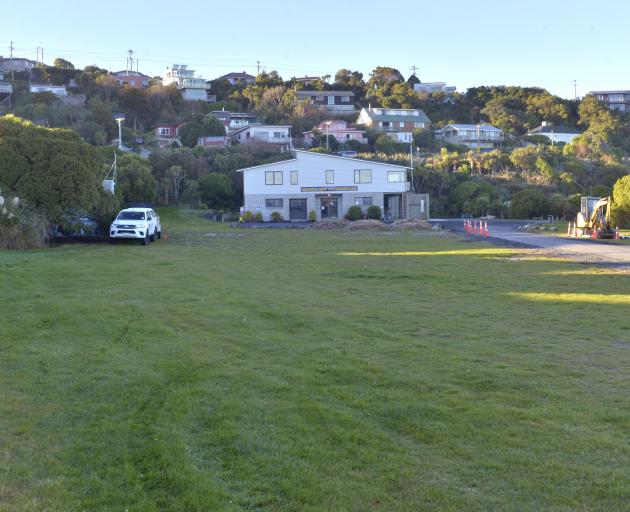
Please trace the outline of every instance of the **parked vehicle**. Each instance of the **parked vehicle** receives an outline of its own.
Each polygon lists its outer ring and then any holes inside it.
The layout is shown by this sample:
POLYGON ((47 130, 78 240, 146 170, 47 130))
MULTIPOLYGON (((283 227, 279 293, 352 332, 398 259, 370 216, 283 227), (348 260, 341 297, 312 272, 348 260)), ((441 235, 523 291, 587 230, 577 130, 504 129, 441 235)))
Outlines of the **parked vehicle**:
POLYGON ((162 229, 159 216, 150 208, 140 207, 136 208, 128 208, 119 212, 116 218, 110 227, 109 237, 110 243, 114 243, 118 239, 139 239, 142 245, 146 245, 147 241, 154 241, 160 238, 162 229))

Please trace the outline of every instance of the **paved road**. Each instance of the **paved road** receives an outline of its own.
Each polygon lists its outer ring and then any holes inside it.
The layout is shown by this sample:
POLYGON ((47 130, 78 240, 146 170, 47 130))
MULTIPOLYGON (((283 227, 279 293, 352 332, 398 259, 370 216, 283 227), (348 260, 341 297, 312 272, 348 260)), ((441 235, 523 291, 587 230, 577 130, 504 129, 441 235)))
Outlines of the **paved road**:
MULTIPOLYGON (((495 239, 521 246, 543 249, 559 256, 566 256, 586 261, 621 264, 630 264, 630 245, 621 245, 604 241, 579 240, 547 235, 543 235, 518 231, 517 226, 529 223, 526 221, 488 221, 490 240, 495 239)), ((454 231, 464 234, 463 219, 445 220, 432 219, 432 222, 437 222, 454 231)))

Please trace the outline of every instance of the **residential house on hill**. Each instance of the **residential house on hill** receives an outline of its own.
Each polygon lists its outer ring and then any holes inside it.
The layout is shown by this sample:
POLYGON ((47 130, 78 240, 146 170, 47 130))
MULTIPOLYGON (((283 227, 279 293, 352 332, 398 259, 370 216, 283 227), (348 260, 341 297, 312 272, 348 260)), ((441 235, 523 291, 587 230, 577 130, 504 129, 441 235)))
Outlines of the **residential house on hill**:
POLYGON ((255 213, 261 213, 265 221, 271 220, 271 213, 278 212, 286 219, 293 221, 306 221, 310 211, 314 211, 318 220, 343 217, 351 206, 356 205, 366 209, 371 205, 379 205, 386 219, 415 218, 427 219, 429 214, 429 199, 427 194, 415 194, 410 191, 408 167, 340 156, 296 150, 292 159, 238 170, 243 173, 244 193, 244 209, 255 213))
POLYGON ((321 123, 311 130, 309 131, 303 132, 305 145, 310 146, 317 132, 326 135, 334 136, 337 141, 341 143, 347 142, 351 140, 355 140, 363 144, 367 143, 364 130, 359 130, 354 127, 349 126, 347 122, 343 120, 328 120, 321 123))
POLYGON ((630 90, 617 90, 613 91, 593 91, 589 93, 595 96, 600 102, 604 103, 612 110, 623 112, 630 112, 630 90))
POLYGON ((211 114, 223 123, 227 133, 230 133, 250 124, 261 124, 261 123, 257 115, 252 113, 238 113, 221 110, 211 112, 211 114))
POLYGON ((138 89, 144 89, 148 88, 149 84, 150 77, 144 74, 134 71, 127 70, 123 70, 112 73, 112 74, 116 79, 119 85, 127 86, 138 89))
POLYGON ((291 148, 290 125, 277 125, 249 124, 230 133, 231 140, 242 144, 249 144, 258 143, 279 145, 282 150, 287 150, 291 148))
POLYGON ((299 83, 305 86, 309 86, 313 84, 315 82, 322 79, 321 78, 321 77, 314 76, 308 77, 310 76, 305 76, 303 77, 293 77, 292 80, 297 83, 299 83))
POLYGON ((455 86, 447 86, 445 82, 428 82, 424 83, 420 82, 421 83, 415 83, 413 87, 415 92, 422 92, 426 93, 430 95, 436 93, 452 94, 457 91, 455 86))
POLYGON ((161 123, 156 125, 154 129, 154 133, 157 141, 161 143, 167 143, 169 144, 175 141, 179 141, 179 132, 182 127, 187 123, 185 122, 180 122, 178 123, 161 123))
POLYGON ((255 83, 255 77, 243 71, 244 72, 232 72, 217 78, 220 80, 223 79, 228 81, 231 85, 249 85, 255 83))
POLYGON ((29 71, 37 67, 37 62, 29 59, 16 57, 10 58, 5 58, 0 55, 0 70, 6 73, 8 73, 12 71, 17 72, 29 71))
POLYGON ((413 131, 416 129, 429 129, 431 122, 424 112, 420 109, 408 109, 374 108, 370 107, 362 109, 356 122, 357 125, 362 125, 380 132, 384 132, 393 139, 398 142, 410 143, 413 139, 413 131))
POLYGON ((543 122, 541 126, 528 131, 528 135, 540 135, 548 138, 553 143, 570 143, 572 140, 580 135, 579 130, 573 127, 562 125, 553 125, 546 122, 543 122))
POLYGON ((167 70, 166 76, 162 80, 163 85, 176 84, 176 87, 181 91, 183 99, 187 101, 197 101, 216 102, 216 96, 210 93, 210 85, 204 78, 195 76, 195 71, 188 69, 186 65, 173 64, 171 68, 167 70))
POLYGON ((43 93, 47 92, 55 95, 59 97, 64 97, 68 95, 68 93, 65 86, 61 85, 39 84, 30 84, 29 91, 34 94, 37 93, 43 93))
POLYGON ((230 140, 230 138, 226 136, 204 136, 198 138, 197 143, 198 146, 207 147, 228 147, 230 140))
POLYGON ((330 112, 339 113, 350 113, 355 111, 354 98, 356 97, 352 91, 309 91, 301 90, 297 92, 298 99, 310 101, 313 105, 330 112))
POLYGON ((504 139, 504 135, 501 129, 485 124, 448 124, 443 128, 434 132, 435 136, 444 143, 447 143, 466 146, 471 149, 477 149, 490 150, 499 147, 504 139))

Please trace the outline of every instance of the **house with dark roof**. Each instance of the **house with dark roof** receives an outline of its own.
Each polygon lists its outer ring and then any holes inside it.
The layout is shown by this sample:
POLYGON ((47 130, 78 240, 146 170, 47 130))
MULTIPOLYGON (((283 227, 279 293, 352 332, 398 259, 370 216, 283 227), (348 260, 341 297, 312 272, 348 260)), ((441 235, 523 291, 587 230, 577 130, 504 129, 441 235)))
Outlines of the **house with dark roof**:
POLYGON ((471 149, 475 149, 490 150, 500 146, 504 138, 502 130, 491 125, 485 124, 447 124, 444 128, 434 131, 435 137, 445 143, 465 146, 471 149))
POLYGON ((614 110, 622 112, 630 112, 630 90, 609 90, 607 91, 592 91, 589 93, 597 98, 597 100, 607 105, 610 110, 614 110))
POLYGON ((297 94, 298 99, 310 101, 312 105, 316 106, 324 110, 335 113, 350 113, 355 111, 355 104, 354 106, 355 94, 351 91, 333 91, 311 90, 299 90, 297 94))
POLYGON ((553 125, 544 121, 541 126, 528 131, 527 135, 540 135, 548 138, 553 143, 569 143, 580 134, 579 130, 574 127, 563 125, 553 125))
POLYGON ((242 72, 232 72, 217 78, 220 80, 223 79, 228 81, 233 85, 247 85, 255 83, 255 76, 249 74, 244 71, 242 72))
POLYGON ((429 129, 431 122, 424 112, 420 109, 373 108, 372 106, 362 109, 356 122, 357 125, 361 125, 385 133, 397 142, 401 142, 408 143, 412 142, 412 134, 415 129, 429 129))

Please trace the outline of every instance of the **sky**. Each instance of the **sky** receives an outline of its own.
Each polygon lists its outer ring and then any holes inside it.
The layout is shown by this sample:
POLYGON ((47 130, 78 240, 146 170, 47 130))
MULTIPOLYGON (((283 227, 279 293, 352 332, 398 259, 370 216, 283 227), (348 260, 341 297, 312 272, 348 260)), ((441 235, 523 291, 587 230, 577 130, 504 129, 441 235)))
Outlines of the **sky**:
POLYGON ((181 3, 170 0, 110 0, 99 2, 68 0, 62 2, 1 0, 0 55, 8 56, 11 40, 15 47, 14 56, 36 59, 36 47, 43 47, 46 64, 61 56, 79 67, 94 64, 114 71, 126 68, 127 51, 132 48, 142 73, 160 77, 171 64, 185 64, 208 80, 232 71, 245 71, 256 75, 258 60, 265 71, 277 70, 282 77, 333 75, 342 68, 360 71, 366 80, 377 65, 395 67, 407 78, 413 65, 421 82, 444 81, 462 91, 479 85, 513 85, 542 87, 564 98, 573 98, 576 79, 578 98, 592 90, 630 89, 630 66, 626 66, 626 52, 630 47, 627 4, 620 0, 557 0, 545 2, 527 2, 523 0, 448 1, 402 0, 317 0, 313 2, 241 0, 189 0, 181 3))

